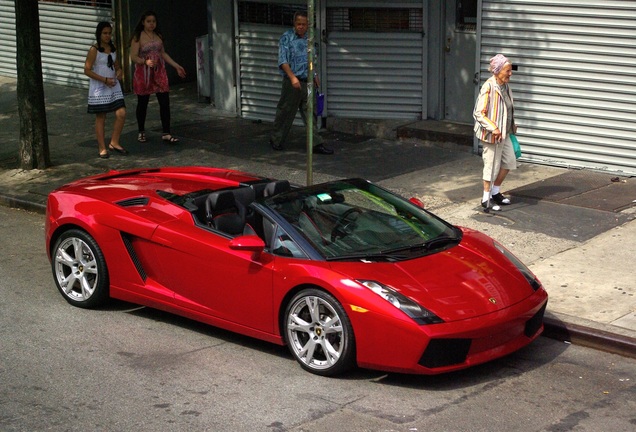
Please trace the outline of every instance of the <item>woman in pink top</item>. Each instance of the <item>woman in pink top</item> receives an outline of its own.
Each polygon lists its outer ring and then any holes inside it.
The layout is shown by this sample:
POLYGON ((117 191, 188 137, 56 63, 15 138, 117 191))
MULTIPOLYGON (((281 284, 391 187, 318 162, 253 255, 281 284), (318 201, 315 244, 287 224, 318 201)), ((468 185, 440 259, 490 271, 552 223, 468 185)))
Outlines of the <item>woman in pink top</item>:
POLYGON ((187 76, 184 68, 174 61, 163 48, 163 37, 158 27, 156 15, 153 11, 147 11, 141 17, 134 31, 131 43, 131 59, 135 66, 133 78, 133 90, 138 99, 136 114, 138 125, 138 142, 146 142, 145 129, 145 121, 150 95, 156 94, 160 109, 160 115, 162 126, 162 140, 171 143, 175 143, 179 140, 171 135, 170 128, 169 87, 165 63, 167 63, 174 67, 181 78, 187 76))

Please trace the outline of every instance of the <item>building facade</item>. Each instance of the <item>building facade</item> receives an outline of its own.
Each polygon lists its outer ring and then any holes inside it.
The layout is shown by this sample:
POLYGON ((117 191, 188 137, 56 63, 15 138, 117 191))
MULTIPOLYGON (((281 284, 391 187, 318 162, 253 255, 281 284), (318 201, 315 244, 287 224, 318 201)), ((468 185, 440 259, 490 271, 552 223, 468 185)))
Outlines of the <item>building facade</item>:
MULTIPOLYGON (((628 175, 636 174, 636 83, 636 0, 464 0, 398 0, 390 2, 367 0, 315 0, 317 65, 326 99, 324 116, 335 118, 391 119, 430 119, 471 124, 474 100, 481 84, 489 77, 488 59, 499 52, 513 60, 516 68, 511 84, 515 98, 515 113, 524 160, 560 166, 585 167, 628 175)), ((278 37, 291 26, 294 11, 307 8, 307 0, 213 0, 173 1, 116 0, 73 2, 40 2, 44 73, 47 81, 79 86, 86 81, 81 67, 97 21, 107 17, 115 22, 119 39, 127 41, 141 11, 155 7, 168 40, 167 48, 173 58, 184 65, 217 108, 246 118, 273 121, 280 90, 280 77, 277 70, 278 37), (79 22, 90 22, 81 29, 79 22)), ((0 0, 0 74, 15 74, 15 40, 11 40, 13 0, 0 0)), ((121 46, 127 58, 126 43, 121 46)))

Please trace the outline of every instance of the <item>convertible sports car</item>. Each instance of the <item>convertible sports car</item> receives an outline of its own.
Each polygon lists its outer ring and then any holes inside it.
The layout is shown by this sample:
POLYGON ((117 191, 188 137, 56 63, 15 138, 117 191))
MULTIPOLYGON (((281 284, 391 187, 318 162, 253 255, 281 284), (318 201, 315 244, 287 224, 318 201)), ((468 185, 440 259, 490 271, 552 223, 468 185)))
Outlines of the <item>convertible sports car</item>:
POLYGON ((288 347, 302 367, 315 374, 332 376, 356 366, 404 373, 435 374, 456 370, 498 358, 525 346, 541 334, 547 294, 535 276, 504 247, 482 233, 451 225, 423 209, 417 200, 408 201, 364 179, 348 179, 306 187, 292 187, 288 181, 271 179, 226 169, 199 167, 184 167, 121 171, 85 178, 57 189, 47 198, 46 245, 56 284, 66 301, 78 307, 95 308, 111 297, 168 311, 239 333, 288 347))

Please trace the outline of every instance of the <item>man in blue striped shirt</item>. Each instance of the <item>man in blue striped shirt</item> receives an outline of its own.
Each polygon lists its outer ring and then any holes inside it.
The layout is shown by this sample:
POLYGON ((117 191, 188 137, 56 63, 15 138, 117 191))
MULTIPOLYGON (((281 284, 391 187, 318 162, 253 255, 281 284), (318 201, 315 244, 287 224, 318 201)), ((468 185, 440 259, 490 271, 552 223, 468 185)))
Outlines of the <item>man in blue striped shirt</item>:
MULTIPOLYGON (((300 11, 294 14, 294 28, 287 31, 282 35, 279 41, 279 53, 278 60, 279 70, 283 78, 281 95, 277 108, 273 131, 270 138, 270 144, 274 150, 283 150, 283 145, 291 128, 295 117, 299 109, 305 125, 307 125, 307 90, 308 68, 307 39, 308 20, 306 12, 300 11)), ((314 131, 314 153, 325 154, 333 154, 333 149, 323 146, 321 137, 314 131)), ((314 76, 314 83, 317 88, 320 83, 318 77, 314 76)))

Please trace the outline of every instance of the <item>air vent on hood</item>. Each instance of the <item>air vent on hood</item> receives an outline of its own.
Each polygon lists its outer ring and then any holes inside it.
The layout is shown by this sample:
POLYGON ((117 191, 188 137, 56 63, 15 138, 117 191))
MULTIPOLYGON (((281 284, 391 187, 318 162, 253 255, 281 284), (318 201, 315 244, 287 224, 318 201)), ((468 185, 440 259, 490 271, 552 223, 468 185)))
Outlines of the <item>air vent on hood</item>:
POLYGON ((116 203, 118 205, 122 207, 140 206, 144 206, 148 204, 150 198, 146 197, 138 197, 136 198, 132 198, 120 201, 116 203))

